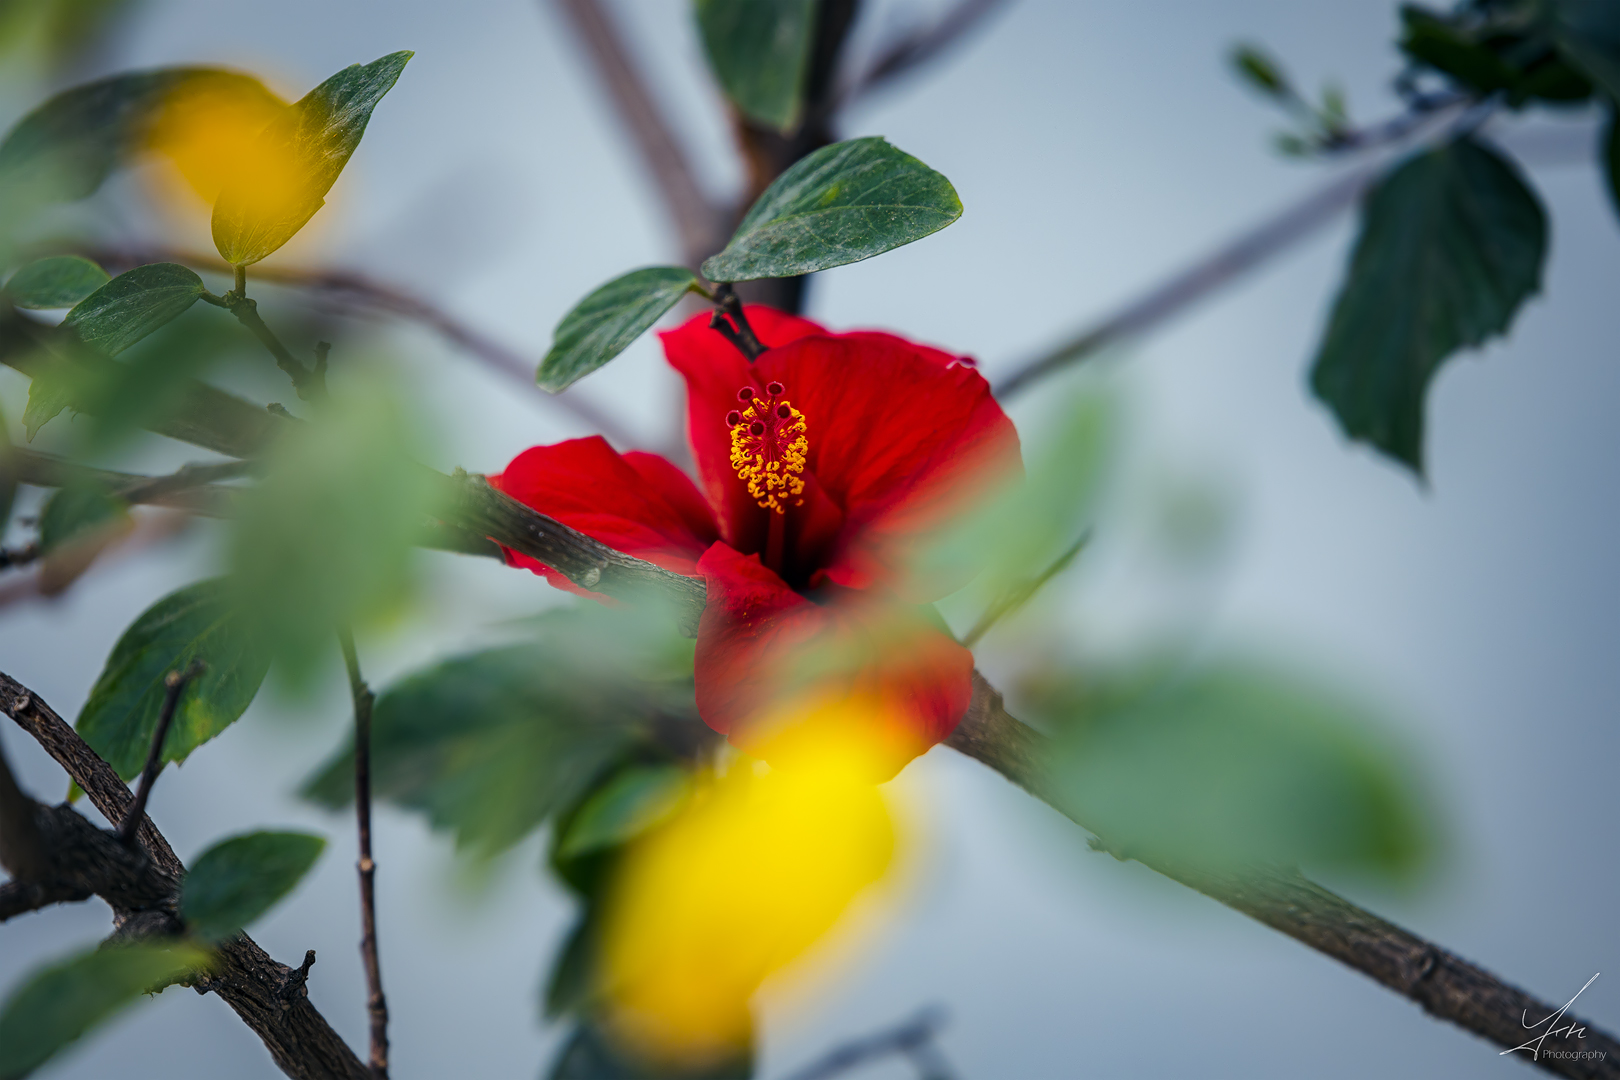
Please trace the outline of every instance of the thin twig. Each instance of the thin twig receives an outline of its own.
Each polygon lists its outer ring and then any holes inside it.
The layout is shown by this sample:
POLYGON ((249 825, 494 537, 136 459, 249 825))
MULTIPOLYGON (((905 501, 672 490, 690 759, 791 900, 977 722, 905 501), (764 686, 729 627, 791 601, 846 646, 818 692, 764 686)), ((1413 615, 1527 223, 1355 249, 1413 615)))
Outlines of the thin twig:
POLYGON ((956 5, 928 26, 910 33, 885 47, 868 67, 837 95, 839 106, 843 107, 881 86, 930 62, 961 41, 988 17, 1006 4, 1008 0, 960 0, 956 5))
POLYGON ((290 378, 299 397, 307 401, 319 400, 325 395, 324 365, 308 368, 291 354, 258 313, 256 301, 239 290, 245 278, 243 268, 236 267, 239 287, 219 296, 204 291, 202 298, 209 303, 229 311, 261 341, 278 365, 290 378))
POLYGON ((206 665, 199 659, 195 659, 183 670, 170 671, 164 678, 165 695, 144 768, 140 776, 135 799, 119 828, 119 838, 126 845, 133 845, 137 830, 144 816, 149 797, 156 778, 163 765, 162 750, 181 696, 187 684, 203 673, 206 665))
POLYGON ((934 1042, 945 1021, 943 1009, 930 1007, 898 1025, 851 1041, 835 1048, 802 1069, 789 1075, 785 1080, 823 1080, 854 1069, 873 1060, 893 1054, 903 1055, 911 1060, 922 1080, 947 1080, 954 1075, 934 1042))
POLYGON ((38 541, 31 541, 19 547, 11 548, 0 548, 0 570, 29 565, 38 559, 42 553, 42 549, 38 541))
POLYGON ((382 987, 376 927, 374 879, 375 863, 372 855, 370 757, 372 712, 374 696, 362 677, 352 633, 346 626, 338 632, 352 694, 354 714, 355 796, 359 853, 358 868, 362 922, 361 952, 368 986, 367 1006, 370 1024, 370 1069, 374 1080, 388 1080, 387 1004, 382 987))
POLYGON ((1087 528, 1072 545, 1036 576, 1017 583, 990 604, 960 642, 970 649, 999 621, 1025 604, 1052 578, 1067 568, 1090 541, 1093 532, 1087 528))
POLYGON ((708 254, 721 212, 704 194, 688 158, 659 109, 614 21, 598 0, 553 0, 555 6, 570 20, 624 124, 629 131, 680 238, 687 262, 694 267, 708 254))
POLYGON ((720 332, 752 362, 767 349, 757 337, 746 316, 743 304, 731 283, 723 283, 716 287, 714 294, 718 309, 711 320, 710 326, 720 332), (729 316, 731 322, 727 323, 722 315, 729 316))

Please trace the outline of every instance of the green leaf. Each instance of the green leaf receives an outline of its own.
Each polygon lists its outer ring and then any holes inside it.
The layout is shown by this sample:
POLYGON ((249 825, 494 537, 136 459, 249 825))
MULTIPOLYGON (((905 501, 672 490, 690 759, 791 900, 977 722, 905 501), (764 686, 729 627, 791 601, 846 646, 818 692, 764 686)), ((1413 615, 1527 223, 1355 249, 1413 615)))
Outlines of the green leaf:
POLYGON ((1554 34, 1560 48, 1570 61, 1606 92, 1611 99, 1620 100, 1620 8, 1610 0, 1554 0, 1555 24, 1554 34))
POLYGON ((1600 153, 1607 188, 1617 214, 1620 214, 1620 103, 1611 102, 1608 111, 1608 117, 1603 129, 1600 153))
POLYGON ((746 215, 723 252, 705 261, 701 270, 711 281, 724 282, 795 276, 859 261, 914 241, 942 229, 959 218, 963 209, 955 190, 943 176, 876 136, 835 143, 802 158, 769 186, 746 215))
POLYGON ((39 524, 39 543, 42 554, 49 554, 103 526, 122 522, 128 518, 128 506, 100 485, 83 484, 63 487, 49 498, 42 511, 39 524))
POLYGON ((40 259, 26 265, 10 278, 5 288, 9 299, 15 306, 28 309, 70 308, 111 280, 106 271, 90 260, 77 256, 65 255, 40 259))
POLYGON ((114 278, 87 296, 71 309, 61 325, 72 330, 86 343, 110 355, 116 355, 185 312, 206 291, 200 278, 188 268, 172 263, 158 263, 138 267, 114 278))
POLYGON ((807 70, 814 34, 817 3, 813 0, 696 0, 696 17, 709 63, 728 99, 746 116, 787 133, 797 127, 801 118, 807 70))
POLYGON ((737 1056, 728 1060, 685 1069, 666 1063, 657 1064, 639 1061, 631 1052, 615 1047, 605 1031, 587 1019, 576 1026, 547 1074, 547 1080, 749 1080, 753 1075, 752 1046, 739 1051, 737 1056))
POLYGON ((1043 710, 1059 734, 1053 766, 1064 805, 1120 857, 1147 856, 1206 867, 1233 867, 1257 862, 1304 863, 1401 877, 1418 869, 1432 849, 1434 830, 1412 771, 1362 707, 1312 683, 1256 665, 1230 662, 1188 671, 1160 663, 1112 674, 1087 672, 1082 686, 1058 695, 1043 710))
POLYGON ((188 944, 131 944, 93 949, 33 971, 0 1007, 0 1080, 13 1080, 30 1074, 54 1055, 146 993, 153 993, 209 965, 208 953, 188 944))
POLYGON ((587 902, 587 909, 579 917, 561 948, 554 953, 551 970, 546 982, 543 998, 543 1019, 554 1020, 572 1011, 583 1009, 598 991, 596 966, 599 960, 596 921, 587 902))
POLYGON ((85 384, 83 373, 77 370, 66 359, 54 358, 41 364, 31 377, 28 396, 22 419, 27 440, 31 442, 43 426, 66 408, 78 401, 85 384))
POLYGON ((434 475, 419 464, 418 427, 384 386, 358 386, 303 423, 284 425, 267 457, 263 481, 245 490, 238 501, 228 551, 233 599, 260 630, 281 673, 295 689, 307 687, 321 661, 337 656, 335 633, 340 625, 369 625, 395 617, 407 608, 415 588, 413 544, 433 510, 434 475))
POLYGON ((32 197, 68 202, 91 195, 114 169, 143 147, 152 118, 169 94, 191 81, 206 80, 246 84, 256 91, 267 93, 256 78, 218 68, 178 67, 117 75, 64 91, 43 103, 17 123, 0 146, 0 183, 9 191, 24 190, 32 197))
POLYGON ((1408 4, 1401 9, 1402 31, 1399 47, 1410 58, 1458 81, 1477 93, 1485 94, 1517 87, 1522 74, 1494 51, 1450 19, 1408 4))
POLYGON ((1462 347, 1475 347, 1506 331, 1522 302, 1539 290, 1547 243, 1547 221, 1539 201, 1508 161, 1468 137, 1410 159, 1379 184, 1366 199, 1359 238, 1310 377, 1314 394, 1332 408, 1347 436, 1370 443, 1422 475, 1424 402, 1428 385, 1439 364, 1462 347))
POLYGON ((670 816, 686 799, 690 791, 690 781, 686 770, 674 765, 630 767, 618 774, 591 795, 572 816, 558 848, 558 856, 567 858, 622 845, 670 816))
POLYGON ((181 915, 196 933, 209 942, 230 937, 253 922, 291 892, 313 866, 327 845, 324 839, 311 833, 258 831, 229 838, 210 847, 193 864, 183 880, 181 915))
POLYGON ((1251 44, 1243 44, 1234 48, 1230 58, 1234 71, 1253 88, 1268 96, 1281 99, 1289 97, 1293 94, 1288 80, 1277 63, 1259 47, 1251 44))
POLYGON ((270 664, 269 656, 252 619, 233 604, 228 584, 219 578, 200 581, 169 594, 142 613, 121 635, 76 722, 78 733, 128 781, 139 773, 148 754, 166 693, 164 678, 169 672, 184 670, 195 660, 203 661, 206 669, 188 685, 179 702, 161 755, 164 761, 183 762, 194 749, 223 732, 242 715, 259 690, 270 664))
MULTIPOLYGON (((447 661, 410 676, 384 693, 376 704, 372 741, 372 779, 376 796, 425 813, 434 827, 454 832, 458 847, 492 855, 518 842, 554 812, 574 805, 604 771, 641 738, 639 724, 656 711, 672 717, 691 710, 690 666, 683 682, 661 682, 646 658, 625 648, 627 612, 605 618, 588 609, 549 612, 537 642, 501 647, 447 661)), ((352 753, 346 749, 305 785, 305 796, 334 809, 352 799, 352 753)))
POLYGON ((266 127, 254 157, 273 166, 276 176, 253 175, 239 178, 222 190, 213 211, 212 233, 218 251, 230 264, 247 265, 260 261, 290 240, 324 203, 324 199, 359 144, 375 106, 394 85, 413 53, 401 50, 364 65, 354 64, 326 80, 266 127))
POLYGON ((0 536, 3 536, 9 524, 19 481, 11 453, 13 446, 8 425, 3 414, 3 409, 0 409, 0 536))
POLYGON ((554 332, 554 342, 538 369, 537 382, 545 390, 556 394, 617 356, 690 291, 701 291, 694 273, 679 267, 650 267, 632 271, 597 288, 565 315, 554 332))

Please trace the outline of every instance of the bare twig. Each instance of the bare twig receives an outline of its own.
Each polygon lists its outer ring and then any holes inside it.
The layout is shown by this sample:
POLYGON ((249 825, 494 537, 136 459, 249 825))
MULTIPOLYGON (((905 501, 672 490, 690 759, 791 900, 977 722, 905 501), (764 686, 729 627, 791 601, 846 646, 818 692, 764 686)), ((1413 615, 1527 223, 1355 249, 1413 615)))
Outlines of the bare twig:
POLYGON ((1027 603, 1049 580, 1066 569, 1091 540, 1091 530, 1087 529, 1074 543, 1036 576, 1019 582, 993 601, 961 640, 962 645, 972 648, 996 623, 1027 603))
POLYGON ((299 398, 311 402, 325 397, 324 354, 314 368, 307 367, 291 354, 258 313, 256 301, 245 295, 245 274, 242 267, 235 267, 238 287, 220 296, 204 291, 202 298, 209 303, 229 311, 260 340, 277 364, 289 377, 299 398))
POLYGON ((0 549, 0 570, 29 565, 38 559, 42 553, 41 545, 37 541, 27 543, 19 547, 0 549))
POLYGON ((840 105, 847 105, 875 89, 923 66, 959 43, 988 17, 1007 4, 1007 0, 960 0, 931 24, 908 34, 884 48, 866 69, 838 94, 840 105))
POLYGON ((912 1018, 893 1027, 843 1044, 790 1076, 786 1080, 823 1080, 853 1070, 873 1060, 895 1054, 906 1056, 916 1069, 920 1080, 950 1080, 955 1075, 934 1042, 945 1021, 943 1010, 932 1006, 912 1018))
POLYGON ((656 185, 659 194, 676 229, 686 261, 693 267, 709 254, 720 212, 704 194, 686 155, 657 106, 654 96, 646 85, 616 24, 599 0, 554 0, 554 6, 568 18, 583 45, 656 185))
POLYGON ((354 711, 355 798, 359 855, 357 864, 362 916, 361 952, 368 986, 367 1006, 370 1030, 370 1071, 375 1080, 388 1080, 388 1010, 382 986, 376 927, 374 875, 375 865, 372 853, 371 828, 370 740, 374 696, 362 677, 352 632, 345 626, 338 634, 350 684, 354 711))
POLYGON ((165 696, 134 800, 119 829, 120 840, 127 845, 134 843, 137 828, 145 815, 145 810, 153 784, 163 764, 162 750, 181 697, 187 685, 204 671, 205 666, 200 659, 195 659, 183 670, 171 671, 164 678, 165 696))

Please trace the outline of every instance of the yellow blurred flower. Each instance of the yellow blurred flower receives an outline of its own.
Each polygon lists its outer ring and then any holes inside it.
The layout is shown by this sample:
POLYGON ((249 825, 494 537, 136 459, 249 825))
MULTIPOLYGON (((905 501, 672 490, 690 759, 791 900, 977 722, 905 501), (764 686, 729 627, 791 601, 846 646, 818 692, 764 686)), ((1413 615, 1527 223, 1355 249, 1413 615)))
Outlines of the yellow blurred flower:
POLYGON ((263 177, 273 183, 275 175, 287 169, 267 160, 260 136, 269 123, 288 106, 255 79, 222 74, 197 76, 181 82, 156 111, 148 135, 148 147, 171 161, 185 186, 210 208, 226 186, 244 178, 263 177))

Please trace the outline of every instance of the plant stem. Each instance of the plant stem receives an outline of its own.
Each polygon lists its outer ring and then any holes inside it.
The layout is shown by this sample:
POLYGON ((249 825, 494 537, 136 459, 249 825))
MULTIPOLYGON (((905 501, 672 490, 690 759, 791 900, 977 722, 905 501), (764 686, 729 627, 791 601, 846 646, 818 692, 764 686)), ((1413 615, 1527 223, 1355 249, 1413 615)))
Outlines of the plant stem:
POLYGON ((171 671, 163 678, 166 692, 145 765, 141 774, 135 798, 119 828, 119 838, 126 846, 133 844, 138 829, 145 812, 151 790, 162 767, 161 752, 174 717, 180 697, 188 683, 202 673, 206 667, 200 659, 195 659, 182 671, 171 671))
POLYGON ((355 795, 359 856, 358 866, 362 923, 361 952, 368 985, 367 1005, 370 1023, 370 1070, 374 1080, 388 1080, 387 1004, 382 988, 376 929, 374 876, 375 870, 371 841, 370 739, 374 696, 361 676, 352 631, 345 626, 338 633, 350 684, 354 708, 355 795))

